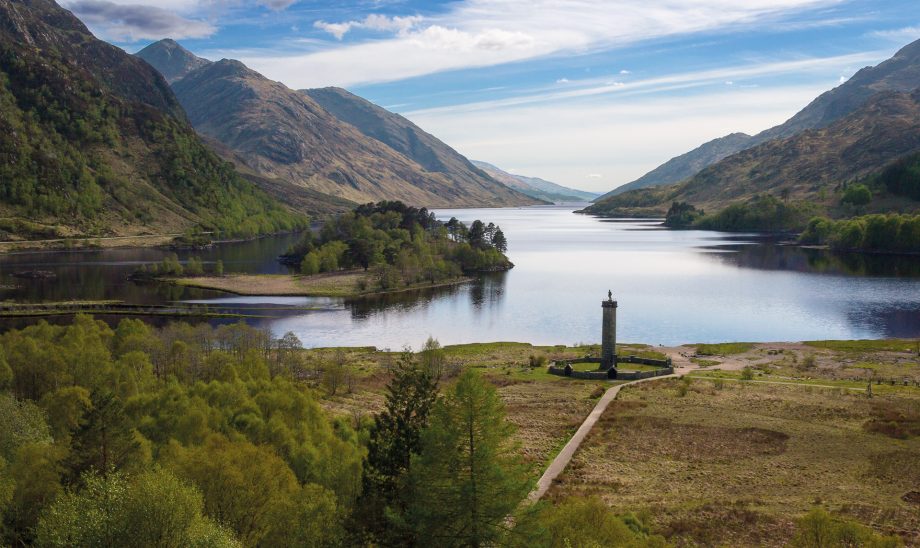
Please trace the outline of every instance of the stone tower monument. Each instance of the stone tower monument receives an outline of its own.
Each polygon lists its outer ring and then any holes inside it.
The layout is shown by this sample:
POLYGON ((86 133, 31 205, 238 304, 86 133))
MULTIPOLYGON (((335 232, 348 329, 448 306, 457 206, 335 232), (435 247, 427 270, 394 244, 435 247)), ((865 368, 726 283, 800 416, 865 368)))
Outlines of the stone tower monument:
POLYGON ((602 309, 603 313, 602 324, 602 337, 601 370, 608 370, 616 367, 616 315, 617 303, 612 297, 612 292, 608 290, 608 299, 602 302, 602 309))

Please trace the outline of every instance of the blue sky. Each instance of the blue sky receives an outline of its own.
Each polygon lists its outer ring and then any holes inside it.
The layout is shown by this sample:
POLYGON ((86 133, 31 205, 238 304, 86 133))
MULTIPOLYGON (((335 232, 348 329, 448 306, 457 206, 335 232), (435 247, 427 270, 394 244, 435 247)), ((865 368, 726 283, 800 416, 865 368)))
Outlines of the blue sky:
POLYGON ((295 89, 339 85, 408 117, 470 158, 488 161, 508 170, 588 190, 607 191, 708 140, 736 131, 755 133, 784 121, 820 93, 837 85, 864 66, 877 64, 906 44, 920 38, 920 3, 916 0, 464 0, 449 2, 381 0, 326 2, 312 0, 68 0, 63 4, 82 18, 97 35, 132 52, 160 38, 172 37, 197 54, 211 59, 234 58, 295 89))

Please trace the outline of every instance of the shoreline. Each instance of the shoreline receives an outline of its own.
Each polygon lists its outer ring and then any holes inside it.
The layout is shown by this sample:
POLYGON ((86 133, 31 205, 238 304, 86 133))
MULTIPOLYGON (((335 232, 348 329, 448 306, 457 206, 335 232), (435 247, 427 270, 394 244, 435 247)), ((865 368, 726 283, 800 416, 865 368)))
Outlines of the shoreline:
POLYGON ((369 281, 370 274, 363 271, 350 270, 332 273, 326 273, 309 276, 290 274, 230 274, 222 276, 210 276, 167 278, 155 278, 153 282, 217 291, 242 296, 276 296, 329 297, 349 299, 359 299, 429 289, 461 285, 473 281, 474 277, 464 276, 456 279, 427 284, 418 284, 386 290, 360 290, 359 283, 369 281))
MULTIPOLYGON (((185 235, 184 233, 149 234, 122 236, 47 239, 43 240, 12 240, 0 241, 0 256, 39 253, 62 253, 92 251, 108 249, 130 249, 171 248, 175 239, 185 235)), ((229 238, 210 241, 207 246, 247 242, 273 237, 303 232, 306 228, 302 230, 288 230, 242 238, 229 238)), ((178 249, 190 249, 196 246, 189 246, 177 245, 178 249)))

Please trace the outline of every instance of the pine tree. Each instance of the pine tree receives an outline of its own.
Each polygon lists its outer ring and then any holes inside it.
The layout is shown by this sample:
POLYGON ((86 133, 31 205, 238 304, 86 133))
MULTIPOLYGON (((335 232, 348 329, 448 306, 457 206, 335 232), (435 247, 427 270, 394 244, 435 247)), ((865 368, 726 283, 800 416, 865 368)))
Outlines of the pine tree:
POLYGON ((471 370, 466 370, 460 377, 450 394, 438 401, 433 408, 430 426, 422 433, 420 454, 412 460, 409 475, 410 504, 408 518, 417 535, 433 545, 476 547, 495 544, 506 534, 509 524, 507 518, 527 495, 529 486, 526 470, 512 441, 513 427, 506 421, 502 403, 495 389, 471 370))
POLYGON ((507 240, 501 229, 497 228, 492 238, 492 244, 495 249, 504 254, 507 250, 507 240))
POLYGON ((73 435, 70 468, 75 477, 85 471, 94 470, 103 474, 122 469, 138 456, 141 447, 135 432, 121 402, 112 394, 107 392, 95 392, 91 397, 93 407, 86 415, 81 425, 73 435))
POLYGON ((364 492, 358 506, 362 526, 380 543, 386 545, 404 545, 412 543, 412 534, 405 527, 402 518, 408 502, 403 481, 410 466, 412 456, 419 454, 421 433, 428 424, 430 411, 437 396, 436 380, 427 369, 414 365, 410 351, 402 355, 394 370, 394 375, 387 387, 386 409, 377 415, 368 445, 368 455, 365 463, 363 480, 364 492))

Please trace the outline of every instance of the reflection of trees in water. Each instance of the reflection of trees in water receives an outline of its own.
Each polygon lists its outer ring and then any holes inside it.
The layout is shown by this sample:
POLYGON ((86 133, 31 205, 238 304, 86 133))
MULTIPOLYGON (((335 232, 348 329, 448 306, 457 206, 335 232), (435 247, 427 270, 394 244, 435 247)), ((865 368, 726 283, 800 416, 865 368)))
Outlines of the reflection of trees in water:
POLYGON ((471 303, 476 310, 481 310, 484 308, 492 308, 500 304, 503 299, 505 283, 507 272, 498 272, 482 276, 471 285, 470 290, 470 297, 471 303))
POLYGON ((364 320, 377 313, 385 311, 410 312, 426 309, 433 301, 449 298, 460 299, 464 293, 468 294, 473 310, 479 311, 497 306, 503 299, 506 273, 502 272, 483 275, 466 284, 438 287, 378 295, 347 302, 353 320, 364 320))
POLYGON ((847 319, 850 324, 871 332, 874 337, 887 338, 913 338, 920 335, 920 306, 911 309, 897 308, 885 308, 860 305, 852 310, 847 311, 847 319))
POLYGON ((731 246, 720 248, 734 251, 729 253, 714 253, 709 255, 725 263, 745 268, 764 270, 777 270, 824 274, 876 277, 920 277, 920 257, 897 255, 878 255, 855 253, 837 253, 821 249, 810 249, 792 246, 768 245, 747 245, 745 246, 731 246))

